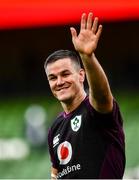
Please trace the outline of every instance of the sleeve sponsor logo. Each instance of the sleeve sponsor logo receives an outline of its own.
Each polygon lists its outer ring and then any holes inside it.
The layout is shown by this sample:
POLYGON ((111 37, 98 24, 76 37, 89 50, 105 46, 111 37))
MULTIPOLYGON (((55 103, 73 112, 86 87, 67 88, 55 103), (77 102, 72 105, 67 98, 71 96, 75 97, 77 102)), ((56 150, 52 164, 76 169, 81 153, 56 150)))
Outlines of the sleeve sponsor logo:
POLYGON ((59 138, 60 134, 59 134, 53 138, 53 148, 57 145, 59 144, 59 138))

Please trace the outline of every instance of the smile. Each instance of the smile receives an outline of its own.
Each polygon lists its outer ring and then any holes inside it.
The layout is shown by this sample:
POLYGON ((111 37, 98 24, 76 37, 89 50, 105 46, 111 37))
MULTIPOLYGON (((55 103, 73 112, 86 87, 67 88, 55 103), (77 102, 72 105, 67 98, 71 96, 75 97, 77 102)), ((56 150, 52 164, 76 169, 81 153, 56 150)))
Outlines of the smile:
POLYGON ((64 88, 57 89, 57 91, 61 91, 69 88, 70 87, 62 87, 64 88))

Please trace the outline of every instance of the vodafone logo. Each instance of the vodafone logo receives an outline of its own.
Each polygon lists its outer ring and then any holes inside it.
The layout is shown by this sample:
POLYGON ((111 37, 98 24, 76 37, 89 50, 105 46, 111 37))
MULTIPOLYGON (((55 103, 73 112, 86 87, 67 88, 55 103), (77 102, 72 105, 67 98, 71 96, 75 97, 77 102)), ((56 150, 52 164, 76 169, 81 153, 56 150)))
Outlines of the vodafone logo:
POLYGON ((67 141, 65 141, 59 145, 57 151, 58 157, 61 165, 65 165, 66 164, 71 160, 72 154, 72 148, 71 144, 67 141))

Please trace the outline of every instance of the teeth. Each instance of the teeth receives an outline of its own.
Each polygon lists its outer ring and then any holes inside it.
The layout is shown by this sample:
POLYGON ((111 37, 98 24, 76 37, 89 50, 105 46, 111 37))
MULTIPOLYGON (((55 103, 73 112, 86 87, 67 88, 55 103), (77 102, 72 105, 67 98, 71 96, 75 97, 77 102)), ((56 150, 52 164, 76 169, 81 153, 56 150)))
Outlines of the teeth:
POLYGON ((67 88, 67 87, 64 88, 57 90, 60 91, 67 88))
POLYGON ((70 87, 64 87, 60 89, 56 89, 57 91, 61 91, 61 90, 69 88, 70 87))

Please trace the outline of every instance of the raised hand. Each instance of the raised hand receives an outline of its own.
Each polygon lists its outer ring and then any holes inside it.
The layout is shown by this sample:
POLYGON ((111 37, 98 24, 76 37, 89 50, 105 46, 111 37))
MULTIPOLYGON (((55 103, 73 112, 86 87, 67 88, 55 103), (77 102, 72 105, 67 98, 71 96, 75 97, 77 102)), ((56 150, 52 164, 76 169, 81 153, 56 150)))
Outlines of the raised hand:
POLYGON ((72 41, 76 50, 81 54, 84 54, 88 56, 91 56, 94 51, 96 50, 98 42, 99 39, 102 31, 102 25, 99 25, 98 27, 98 19, 99 18, 95 17, 93 22, 93 14, 91 13, 88 14, 88 18, 87 15, 84 13, 83 12, 81 19, 80 32, 78 36, 77 33, 76 29, 72 27, 70 28, 72 37, 72 41))

